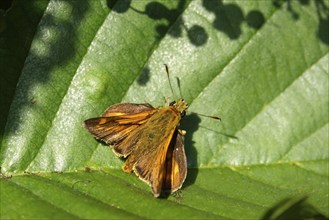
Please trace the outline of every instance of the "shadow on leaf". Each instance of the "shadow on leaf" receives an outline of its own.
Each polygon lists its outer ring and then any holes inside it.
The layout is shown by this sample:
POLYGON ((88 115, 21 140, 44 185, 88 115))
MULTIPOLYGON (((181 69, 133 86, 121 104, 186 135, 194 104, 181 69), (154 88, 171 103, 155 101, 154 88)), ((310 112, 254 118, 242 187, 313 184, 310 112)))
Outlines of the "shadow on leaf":
POLYGON ((292 198, 286 199, 280 202, 276 205, 268 210, 262 218, 264 220, 271 220, 275 219, 277 220, 298 219, 310 219, 323 220, 327 219, 327 218, 316 210, 312 205, 307 202, 307 198, 306 196, 304 197, 292 198))
MULTIPOLYGON (((319 24, 317 33, 316 33, 318 38, 324 43, 328 45, 329 43, 329 10, 328 1, 320 0, 315 1, 305 0, 298 0, 298 2, 298 3, 302 6, 308 6, 312 3, 313 5, 314 3, 316 7, 317 17, 318 15, 319 24)), ((301 17, 300 16, 296 11, 292 3, 293 3, 297 2, 297 1, 287 0, 272 0, 272 3, 276 8, 281 9, 286 9, 291 15, 293 19, 297 20, 301 17)))
MULTIPOLYGON (((53 71, 61 67, 72 59, 76 54, 76 50, 78 42, 76 38, 78 28, 71 28, 73 24, 77 27, 84 18, 86 13, 89 9, 90 5, 85 1, 80 2, 72 1, 68 1, 66 6, 73 9, 78 7, 78 10, 72 10, 71 16, 69 21, 55 16, 48 11, 44 11, 42 19, 38 25, 39 27, 32 40, 38 43, 38 50, 28 48, 24 58, 26 63, 22 63, 22 69, 17 70, 17 74, 23 72, 20 78, 21 80, 17 87, 11 87, 17 90, 15 95, 17 102, 9 103, 16 108, 11 110, 11 114, 9 115, 7 120, 12 122, 6 130, 4 135, 8 135, 16 132, 19 128, 22 120, 24 119, 21 112, 29 108, 35 110, 37 115, 55 115, 60 105, 61 99, 54 99, 49 103, 39 101, 38 96, 42 99, 44 94, 31 94, 34 87, 39 84, 43 84, 54 78, 60 78, 62 84, 56 86, 62 86, 65 84, 69 84, 75 72, 56 74, 53 71)), ((21 159, 21 161, 30 160, 38 154, 38 149, 28 148, 21 159)), ((33 2, 29 2, 23 3, 23 1, 17 3, 15 7, 27 9, 32 8, 33 2)), ((24 170, 28 164, 19 163, 18 165, 13 164, 12 169, 19 170, 24 170)), ((54 87, 52 95, 62 97, 66 94, 59 91, 58 87, 54 87)), ((31 137, 36 137, 45 135, 36 129, 32 131, 31 137)), ((52 124, 45 121, 44 131, 45 133, 52 124)), ((10 70, 5 70, 6 78, 10 70)), ((43 145, 35 143, 40 148, 43 145)), ((42 142, 42 137, 37 140, 42 142)), ((8 78, 13 77, 9 75, 8 78)), ((8 110, 10 105, 8 104, 8 110)), ((18 81, 18 76, 16 80, 18 81)))
POLYGON ((197 167, 198 167, 197 155, 197 151, 194 145, 194 143, 192 139, 193 135, 194 132, 198 130, 199 126, 199 124, 201 121, 200 117, 196 115, 198 114, 193 113, 189 115, 188 115, 181 121, 181 125, 180 127, 184 130, 186 130, 185 141, 185 149, 187 160, 188 171, 186 180, 183 186, 183 188, 193 184, 195 181, 197 177, 198 171, 197 167))

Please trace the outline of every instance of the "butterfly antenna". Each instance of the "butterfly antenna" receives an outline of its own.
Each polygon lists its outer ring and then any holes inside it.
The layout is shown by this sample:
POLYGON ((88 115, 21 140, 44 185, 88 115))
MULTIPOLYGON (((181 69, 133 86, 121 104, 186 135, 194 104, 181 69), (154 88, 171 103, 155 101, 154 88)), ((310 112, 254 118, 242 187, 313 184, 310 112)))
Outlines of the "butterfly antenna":
POLYGON ((198 113, 192 112, 190 112, 200 116, 205 117, 212 118, 213 119, 220 120, 221 122, 221 117, 217 116, 211 116, 198 113))
POLYGON ((178 87, 180 93, 180 97, 184 97, 182 94, 181 88, 180 81, 178 77, 176 77, 176 79, 178 87))
POLYGON ((174 92, 172 86, 169 74, 169 66, 166 64, 164 64, 165 66, 168 79, 169 84, 173 95, 174 96, 174 100, 177 100, 174 92))

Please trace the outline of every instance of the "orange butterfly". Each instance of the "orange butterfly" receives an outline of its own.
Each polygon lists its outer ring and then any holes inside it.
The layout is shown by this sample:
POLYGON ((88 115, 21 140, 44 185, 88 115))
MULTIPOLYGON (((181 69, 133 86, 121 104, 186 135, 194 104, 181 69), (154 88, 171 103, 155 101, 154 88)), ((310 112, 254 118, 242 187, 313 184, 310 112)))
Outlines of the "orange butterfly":
MULTIPOLYGON (((84 122, 85 128, 97 138, 112 146, 113 151, 117 156, 127 158, 123 166, 123 170, 129 173, 134 171, 137 176, 151 186, 154 197, 160 196, 162 192, 168 192, 172 193, 180 189, 186 177, 187 171, 187 166, 186 157, 184 149, 184 137, 185 131, 178 129, 179 123, 188 108, 188 104, 183 99, 179 99, 163 107, 154 108, 149 104, 141 104, 125 103, 112 105, 103 113, 101 117, 89 119, 84 122)), ((169 71, 166 64, 167 75, 169 80, 169 71)), ((213 116, 209 116, 218 120, 220 117, 213 116)))

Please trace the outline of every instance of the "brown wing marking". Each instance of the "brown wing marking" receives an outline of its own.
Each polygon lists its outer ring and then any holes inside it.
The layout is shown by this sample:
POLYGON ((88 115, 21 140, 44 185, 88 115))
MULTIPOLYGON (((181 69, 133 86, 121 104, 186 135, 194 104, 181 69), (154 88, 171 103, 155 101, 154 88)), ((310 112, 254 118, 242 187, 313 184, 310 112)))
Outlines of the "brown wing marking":
POLYGON ((176 191, 181 188, 182 185, 186 177, 187 171, 187 165, 185 152, 184 147, 184 137, 181 133, 176 130, 169 147, 167 152, 166 163, 166 173, 165 180, 163 186, 163 190, 166 191, 171 192, 171 193, 176 191))

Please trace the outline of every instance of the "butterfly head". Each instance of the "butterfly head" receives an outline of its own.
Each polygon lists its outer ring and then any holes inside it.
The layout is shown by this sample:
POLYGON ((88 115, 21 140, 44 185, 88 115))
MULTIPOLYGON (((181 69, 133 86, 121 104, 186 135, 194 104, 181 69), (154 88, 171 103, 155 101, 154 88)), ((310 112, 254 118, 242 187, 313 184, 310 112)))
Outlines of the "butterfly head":
POLYGON ((181 117, 184 117, 186 113, 187 108, 188 110, 188 105, 185 101, 184 99, 179 99, 176 103, 176 101, 171 102, 170 105, 171 106, 173 106, 176 110, 177 111, 181 114, 181 117))

